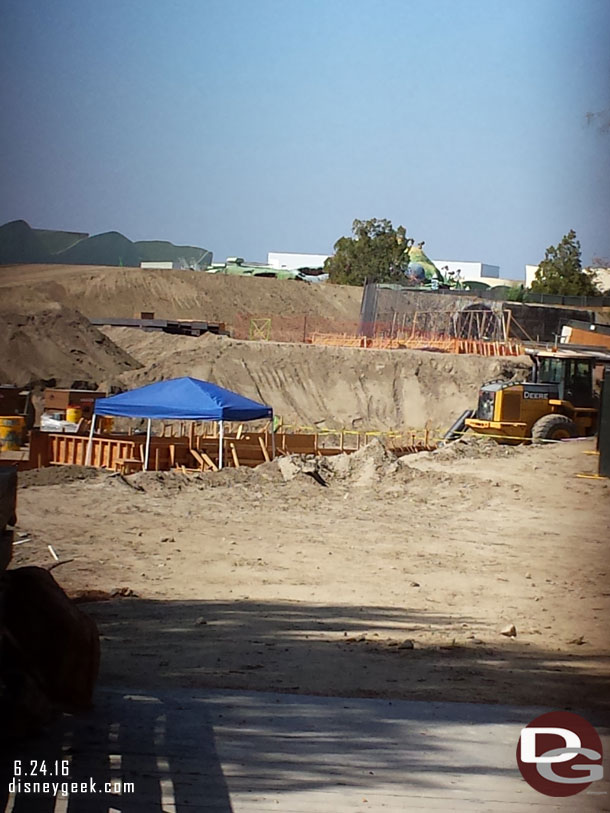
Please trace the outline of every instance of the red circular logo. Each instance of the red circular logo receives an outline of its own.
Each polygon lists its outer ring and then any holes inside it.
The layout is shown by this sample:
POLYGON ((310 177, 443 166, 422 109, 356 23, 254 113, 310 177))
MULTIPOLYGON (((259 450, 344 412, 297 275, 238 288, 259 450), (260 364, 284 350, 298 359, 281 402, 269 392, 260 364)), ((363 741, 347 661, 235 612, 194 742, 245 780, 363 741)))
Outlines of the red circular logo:
POLYGON ((601 739, 592 725, 582 717, 574 713, 557 711, 545 713, 531 721, 522 731, 517 747, 517 762, 523 778, 536 790, 548 796, 563 797, 574 795, 588 788, 591 783, 603 777, 602 759, 603 755, 601 739))

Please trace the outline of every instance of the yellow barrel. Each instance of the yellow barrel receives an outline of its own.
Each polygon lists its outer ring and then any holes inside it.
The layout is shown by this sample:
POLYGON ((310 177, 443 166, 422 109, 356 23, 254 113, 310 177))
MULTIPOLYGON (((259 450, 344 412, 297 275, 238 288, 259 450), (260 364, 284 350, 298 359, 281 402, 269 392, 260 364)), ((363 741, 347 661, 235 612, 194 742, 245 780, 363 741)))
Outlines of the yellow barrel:
POLYGON ((10 451, 19 450, 21 446, 25 431, 25 418, 22 416, 2 416, 0 419, 0 451, 10 451))
POLYGON ((81 407, 77 406, 68 406, 66 410, 66 421, 74 423, 79 423, 82 417, 82 411, 81 407))

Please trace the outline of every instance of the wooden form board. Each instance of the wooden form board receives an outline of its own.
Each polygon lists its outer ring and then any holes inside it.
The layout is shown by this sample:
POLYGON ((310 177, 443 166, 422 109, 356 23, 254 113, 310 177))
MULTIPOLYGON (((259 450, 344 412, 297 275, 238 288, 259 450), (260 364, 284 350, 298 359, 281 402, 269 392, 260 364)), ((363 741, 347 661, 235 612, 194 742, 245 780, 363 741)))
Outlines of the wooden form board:
MULTIPOLYGON (((181 469, 216 470, 219 465, 219 442, 217 437, 190 436, 179 437, 151 437, 148 470, 162 470, 181 469)), ((86 465, 88 436, 33 431, 31 435, 29 463, 30 467, 42 467, 50 465, 86 465)), ((141 469, 144 459, 145 439, 143 435, 95 435, 93 439, 90 466, 125 472, 141 469)), ((254 467, 270 460, 272 455, 272 437, 267 433, 242 433, 225 436, 224 442, 223 463, 225 467, 254 467)), ((331 455, 353 451, 360 447, 361 437, 357 437, 358 443, 350 448, 344 445, 342 433, 336 433, 337 444, 328 441, 334 436, 311 433, 279 433, 275 434, 276 454, 302 454, 331 455)), ((392 445, 397 454, 432 449, 426 437, 425 442, 417 441, 414 436, 410 439, 397 437, 392 445)))
MULTIPOLYGON (((119 460, 130 459, 143 459, 143 439, 134 440, 133 437, 111 436, 104 437, 98 436, 93 438, 90 465, 96 467, 112 469, 116 469, 119 460)), ((41 433, 39 434, 47 437, 48 459, 50 465, 59 464, 86 465, 86 460, 88 437, 84 435, 41 433)))
MULTIPOLYGON (((218 438, 151 437, 149 460, 149 470, 169 470, 173 468, 184 468, 214 469, 218 467, 218 438)), ((31 467, 43 467, 51 465, 85 465, 89 436, 58 433, 37 432, 32 432, 29 458, 31 467)), ((105 436, 95 435, 92 442, 90 466, 122 471, 125 462, 130 463, 143 462, 145 441, 144 436, 105 436)), ((271 445, 258 436, 242 435, 239 440, 230 436, 225 439, 224 466, 256 466, 271 458, 271 445)))

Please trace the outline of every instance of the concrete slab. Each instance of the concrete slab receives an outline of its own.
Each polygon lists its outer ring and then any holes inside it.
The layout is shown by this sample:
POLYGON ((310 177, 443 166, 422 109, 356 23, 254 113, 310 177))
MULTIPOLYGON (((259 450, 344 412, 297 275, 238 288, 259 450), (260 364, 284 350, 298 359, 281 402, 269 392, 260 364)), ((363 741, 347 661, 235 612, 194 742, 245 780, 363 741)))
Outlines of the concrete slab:
MULTIPOLYGON (((12 762, 5 763, 0 791, 0 809, 12 813, 139 813, 254 812, 303 813, 355 811, 433 811, 610 810, 609 781, 599 781, 577 796, 562 800, 539 795, 522 780, 514 758, 520 729, 535 716, 549 710, 488 705, 322 697, 234 691, 184 690, 153 692, 99 690, 96 710, 79 717, 66 716, 50 733, 13 756, 22 760, 22 793, 5 794, 13 775, 12 762), (23 793, 24 781, 96 783, 96 793, 70 793, 69 797, 23 793), (47 773, 25 778, 31 760, 45 761, 47 773), (65 767, 69 776, 49 776, 65 767), (113 783, 106 793, 105 782, 113 783)), ((610 747, 610 730, 589 717, 603 738, 607 752, 610 747)))

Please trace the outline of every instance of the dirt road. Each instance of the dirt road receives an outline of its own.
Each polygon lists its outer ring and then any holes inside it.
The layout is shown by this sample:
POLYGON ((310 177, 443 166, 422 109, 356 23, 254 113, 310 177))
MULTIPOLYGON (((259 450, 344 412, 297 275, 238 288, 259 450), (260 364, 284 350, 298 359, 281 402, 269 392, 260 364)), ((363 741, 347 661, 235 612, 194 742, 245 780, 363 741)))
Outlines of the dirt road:
POLYGON ((508 449, 484 442, 460 444, 444 451, 391 461, 376 445, 324 472, 326 487, 288 463, 283 476, 277 464, 205 475, 139 474, 126 479, 101 473, 84 480, 65 481, 76 472, 56 468, 23 474, 19 502, 20 530, 30 535, 16 550, 15 565, 51 562, 47 543, 69 562, 53 572, 68 591, 129 589, 138 595, 86 605, 98 621, 103 638, 102 685, 213 687, 280 690, 306 693, 458 700, 599 708, 608 705, 609 638, 608 634, 610 483, 575 477, 596 467, 590 440, 541 448, 508 449), (515 624, 516 638, 502 636, 501 631, 515 624))

